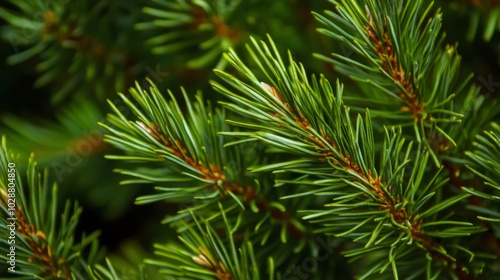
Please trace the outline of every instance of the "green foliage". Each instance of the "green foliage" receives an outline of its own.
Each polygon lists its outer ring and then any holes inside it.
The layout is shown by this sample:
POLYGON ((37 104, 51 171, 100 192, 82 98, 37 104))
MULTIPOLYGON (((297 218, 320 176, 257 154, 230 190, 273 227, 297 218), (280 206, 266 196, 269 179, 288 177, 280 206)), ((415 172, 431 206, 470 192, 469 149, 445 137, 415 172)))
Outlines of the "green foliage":
POLYGON ((486 131, 481 135, 477 136, 476 142, 474 142, 475 150, 467 152, 467 156, 470 158, 469 169, 479 176, 483 180, 487 189, 480 191, 478 189, 468 188, 464 190, 487 201, 484 206, 471 206, 470 208, 482 214, 485 214, 489 217, 481 216, 477 218, 484 220, 495 222, 500 222, 499 207, 498 201, 500 200, 499 194, 500 188, 500 126, 496 123, 491 123, 491 131, 486 131))
MULTIPOLYGON (((312 195, 324 196, 334 199, 332 203, 325 204, 325 209, 314 210, 304 209, 304 219, 322 225, 317 231, 362 242, 364 246, 345 252, 346 256, 361 257, 376 250, 383 251, 388 258, 386 262, 381 262, 365 275, 387 272, 390 267, 395 277, 400 274, 420 278, 419 273, 440 274, 432 268, 437 256, 428 258, 427 271, 411 270, 422 261, 410 256, 414 245, 429 253, 438 250, 444 259, 453 260, 444 246, 429 246, 433 238, 455 238, 485 231, 480 227, 466 221, 438 221, 439 216, 452 217, 442 212, 467 197, 467 194, 459 194, 443 201, 435 200, 434 196, 442 198, 441 188, 447 181, 441 171, 428 168, 428 151, 421 147, 415 149, 411 143, 406 145, 400 130, 386 130, 384 143, 380 150, 378 171, 375 162, 375 145, 370 115, 358 116, 354 126, 348 111, 342 103, 342 88, 338 84, 335 93, 323 77, 318 81, 313 77, 310 85, 304 70, 289 57, 289 66, 285 65, 272 42, 270 47, 264 43, 260 45, 254 41, 254 47, 250 50, 255 64, 259 65, 269 85, 257 79, 234 53, 228 54, 228 61, 239 70, 243 80, 219 71, 219 76, 233 87, 229 89, 215 82, 214 88, 228 96, 234 103, 225 103, 226 107, 247 117, 247 123, 231 122, 239 126, 253 128, 256 132, 231 133, 236 136, 257 138, 287 153, 294 153, 306 158, 284 162, 278 162, 257 168, 253 172, 271 171, 304 174, 293 181, 277 181, 281 186, 307 184, 311 186, 303 193, 296 191, 286 199, 312 195), (405 168, 409 169, 410 176, 405 178, 405 168), (404 263, 402 271, 395 264, 404 263), (429 182, 424 178, 432 178, 429 182), (412 163, 413 168, 407 166, 412 163)), ((484 265, 479 263, 475 269, 474 273, 479 273, 484 265)))
POLYGON ((158 7, 146 7, 142 11, 155 19, 142 23, 135 24, 137 30, 161 29, 163 33, 147 40, 146 44, 152 46, 151 50, 154 54, 161 55, 168 53, 185 50, 194 47, 199 47, 203 52, 202 56, 194 58, 187 62, 188 67, 198 68, 203 67, 214 61, 218 61, 216 68, 221 68, 225 63, 221 58, 221 54, 239 40, 241 35, 238 30, 231 30, 226 24, 235 19, 234 13, 236 9, 242 7, 242 1, 188 1, 180 0, 176 1, 155 1, 158 7))
POLYGON ((75 92, 86 95, 93 91, 99 97, 108 96, 110 91, 122 90, 127 83, 128 76, 132 71, 134 76, 138 74, 136 62, 137 52, 140 47, 138 43, 134 46, 128 38, 132 36, 140 37, 140 33, 134 31, 130 26, 133 18, 137 17, 137 7, 130 2, 108 0, 104 1, 80 1, 76 3, 65 0, 31 0, 27 1, 9 1, 17 8, 12 10, 0 8, 0 18, 4 19, 10 24, 2 30, 3 37, 9 41, 15 53, 7 58, 7 64, 18 64, 33 58, 37 60, 36 70, 40 73, 34 85, 38 88, 52 85, 52 102, 58 103, 66 99, 75 92), (95 24, 118 27, 120 31, 115 33, 105 28, 94 28, 95 24), (129 21, 121 20, 125 15, 129 17, 129 21))
MULTIPOLYGON (((72 6, 63 1, 44 2, 36 0, 11 3, 0 9, 0 17, 6 21, 1 33, 17 52, 7 59, 8 64, 36 63, 36 87, 50 86, 52 104, 58 104, 50 118, 32 122, 13 114, 2 116, 3 128, 19 152, 35 152, 49 168, 39 175, 33 154, 26 167, 7 149, 4 137, 0 154, 0 225, 14 235, 1 235, 0 260, 9 262, 10 242, 15 239, 17 279, 205 279, 495 279, 499 277, 500 219, 500 106, 493 95, 497 84, 475 84, 470 69, 463 65, 457 43, 450 44, 443 31, 451 4, 441 9, 424 0, 409 1, 341 0, 314 4, 303 1, 223 0, 79 1, 72 6), (149 206, 150 213, 140 219, 161 224, 144 230, 140 236, 155 254, 148 255, 134 240, 106 257, 97 240, 98 232, 78 237, 82 210, 77 203, 58 204, 59 198, 77 190, 57 191, 64 186, 83 186, 85 194, 111 205, 105 211, 109 217, 120 215, 119 208, 134 204, 126 199, 133 193, 135 200, 134 212, 149 206), (164 62, 171 63, 169 89, 186 82, 179 90, 163 90, 163 77, 151 72, 141 83, 140 70, 145 65, 159 65, 164 62), (125 186, 117 190, 106 172, 112 167, 125 186), (313 18, 318 22, 317 37, 307 34, 313 18), (111 112, 103 118, 102 97, 107 97, 111 112), (126 94, 120 91, 133 80, 139 80, 126 94), (80 160, 68 170, 68 159, 78 156, 80 160), (106 154, 106 168, 99 164, 101 152, 106 154), (82 180, 68 175, 87 172, 82 180), (117 27, 113 29, 96 28, 97 24, 117 27), (303 7, 316 12, 303 16, 303 7), (129 190, 141 186, 140 195, 129 190), (14 215, 16 227, 9 227, 14 215), (118 98, 108 96, 118 90, 118 98), (26 168, 26 179, 19 174, 26 168)), ((483 37, 493 41, 499 15, 492 8, 483 37)), ((135 215, 121 232, 143 224, 135 215)), ((474 39, 470 31, 463 39, 474 39)))
POLYGON ((152 53, 160 57, 170 57, 169 64, 179 56, 186 57, 183 61, 185 67, 195 69, 224 69, 228 62, 222 58, 222 54, 231 48, 238 49, 248 40, 249 36, 262 36, 266 33, 272 33, 280 39, 294 42, 290 46, 301 55, 310 55, 307 41, 312 38, 297 39, 293 36, 299 32, 309 32, 310 25, 305 20, 312 19, 309 14, 309 6, 316 5, 323 7, 326 2, 309 3, 295 0, 289 1, 239 0, 217 0, 213 1, 197 0, 193 1, 179 0, 172 1, 164 0, 152 0, 142 10, 146 15, 145 20, 134 25, 136 30, 146 32, 151 36, 143 43, 150 48, 152 53), (287 9, 292 11, 288 13, 282 13, 287 9), (297 18, 302 18, 298 22, 297 18), (283 22, 288 22, 284 26, 283 22))
POLYGON ((44 279, 80 279, 88 277, 92 265, 102 260, 104 252, 100 249, 96 238, 99 233, 95 232, 89 235, 83 234, 78 242, 75 232, 82 209, 76 203, 66 202, 63 212, 59 215, 57 192, 57 184, 50 186, 47 169, 42 175, 37 170, 37 164, 32 156, 29 160, 26 179, 28 187, 24 187, 20 175, 15 163, 17 160, 7 149, 5 137, 3 137, 0 156, 1 198, 0 205, 2 213, 0 222, 3 228, 9 228, 9 235, 2 235, 1 240, 2 246, 0 250, 2 262, 12 261, 13 265, 9 265, 16 274, 44 279))
MULTIPOLYGON (((335 52, 331 58, 321 55, 319 57, 333 64, 339 72, 361 83, 366 83, 371 86, 362 85, 360 90, 363 94, 345 98, 349 105, 360 110, 366 107, 371 108, 373 116, 385 120, 393 120, 392 124, 413 127, 416 139, 427 146, 435 163, 439 166, 437 147, 432 147, 432 140, 438 136, 447 141, 445 149, 456 144, 444 128, 447 123, 458 122, 463 115, 453 111, 452 100, 461 93, 469 78, 461 84, 456 84, 459 72, 460 58, 456 52, 456 46, 447 46, 443 49, 442 44, 444 37, 440 32, 442 14, 438 11, 432 16, 432 2, 428 7, 421 1, 397 2, 383 9, 376 1, 359 1, 362 2, 343 1, 342 3, 334 2, 338 8, 338 13, 327 11, 325 16, 316 14, 316 18, 327 27, 318 30, 322 33, 347 44, 352 51, 350 57, 335 52)), ((470 90, 469 94, 476 93, 470 90)))
POLYGON ((471 168, 474 172, 479 175, 485 180, 486 184, 498 189, 500 188, 499 181, 500 183, 500 166, 499 162, 500 154, 500 126, 492 122, 490 131, 485 131, 483 135, 478 135, 477 140, 474 144, 476 151, 467 153, 477 167, 477 169, 471 168), (486 172, 481 172, 478 170, 483 170, 486 172))
MULTIPOLYGON (((124 94, 120 95, 130 109, 122 112, 112 104, 115 115, 108 115, 111 126, 106 126, 112 134, 105 136, 107 141, 127 152, 127 155, 108 156, 108 158, 142 164, 136 170, 117 170, 117 172, 135 177, 122 183, 148 182, 161 185, 155 188, 159 193, 139 197, 135 203, 141 204, 167 200, 171 202, 180 203, 180 209, 176 215, 169 216, 163 221, 181 229, 188 226, 199 229, 198 221, 192 220, 193 214, 213 224, 223 224, 229 227, 225 221, 227 217, 236 222, 231 228, 231 232, 249 230, 248 239, 266 246, 276 257, 275 263, 280 264, 286 259, 279 255, 284 252, 300 251, 306 244, 306 239, 290 246, 289 235, 295 238, 304 235, 304 226, 288 212, 297 208, 297 203, 290 204, 286 207, 276 199, 285 193, 273 187, 269 176, 256 176, 247 171, 247 167, 262 162, 262 155, 257 154, 258 147, 247 141, 227 142, 219 132, 228 132, 229 128, 225 121, 225 110, 212 110, 209 105, 205 105, 199 94, 196 102, 192 104, 183 90, 188 114, 183 113, 172 93, 169 93, 171 99, 168 103, 153 84, 148 93, 137 85, 137 89, 131 89, 133 100, 128 99, 124 94), (271 244, 272 236, 279 236, 282 242, 271 244), (132 112, 134 116, 125 117, 125 112, 132 112), (152 162, 148 168, 144 167, 144 162, 152 162)), ((167 249, 174 252, 179 251, 174 242, 167 249)), ((247 250, 245 243, 241 250, 247 250)))
POLYGON ((218 232, 205 221, 204 229, 194 216, 196 230, 188 225, 183 225, 178 232, 179 238, 182 242, 182 247, 175 243, 166 246, 156 245, 157 254, 166 259, 165 261, 151 260, 145 262, 159 267, 167 279, 261 279, 259 270, 264 268, 258 266, 256 258, 253 251, 253 244, 247 240, 248 234, 243 240, 241 245, 237 245, 233 237, 237 225, 231 225, 227 218, 221 205, 219 203, 220 213, 226 226, 224 234, 218 232), (193 267, 193 260, 197 264, 193 267), (225 237, 223 240, 221 234, 225 237))

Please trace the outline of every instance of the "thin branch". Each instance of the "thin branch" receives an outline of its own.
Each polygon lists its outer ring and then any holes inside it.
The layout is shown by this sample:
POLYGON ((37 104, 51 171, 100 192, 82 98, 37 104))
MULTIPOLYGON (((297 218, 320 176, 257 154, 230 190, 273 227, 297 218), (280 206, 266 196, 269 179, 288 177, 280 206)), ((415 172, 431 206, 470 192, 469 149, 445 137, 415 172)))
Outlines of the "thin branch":
POLYGON ((251 186, 242 186, 230 181, 224 173, 221 167, 208 162, 208 169, 201 160, 197 162, 194 158, 184 147, 181 141, 177 140, 168 140, 163 134, 156 124, 151 123, 152 130, 142 122, 138 121, 137 122, 140 126, 146 130, 149 135, 162 144, 175 156, 202 173, 205 179, 216 182, 211 186, 214 190, 218 190, 219 194, 225 196, 230 192, 234 194, 243 196, 243 203, 248 206, 252 201, 256 201, 256 206, 262 211, 269 212, 274 219, 276 221, 287 226, 289 233, 298 238, 302 237, 304 233, 303 231, 292 223, 293 218, 288 212, 270 207, 271 202, 264 198, 259 196, 251 186))

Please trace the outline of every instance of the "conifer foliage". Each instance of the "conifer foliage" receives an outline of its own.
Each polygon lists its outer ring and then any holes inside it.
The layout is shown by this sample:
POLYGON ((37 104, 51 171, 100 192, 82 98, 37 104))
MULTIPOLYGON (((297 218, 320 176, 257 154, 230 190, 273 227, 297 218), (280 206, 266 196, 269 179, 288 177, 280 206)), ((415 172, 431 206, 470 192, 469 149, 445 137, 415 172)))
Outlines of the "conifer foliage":
MULTIPOLYGON (((252 34, 236 31, 245 26, 253 32, 261 30, 248 18, 243 24, 236 15, 259 1, 155 1, 142 8, 145 16, 134 25, 135 32, 166 31, 144 41, 152 55, 185 55, 187 68, 215 68, 204 93, 183 86, 162 90, 152 78, 143 83, 136 82, 129 92, 110 97, 108 115, 98 123, 105 132, 104 141, 115 149, 107 149, 106 160, 115 165, 124 185, 142 185, 149 192, 136 198, 135 205, 154 204, 173 206, 174 211, 164 210, 165 238, 151 242, 155 251, 136 264, 134 279, 411 279, 495 279, 500 276, 498 261, 500 254, 500 108, 493 97, 484 95, 469 70, 462 65, 457 44, 448 44, 442 28, 443 12, 430 1, 341 0, 328 2, 328 10, 312 11, 320 38, 333 48, 309 57, 322 63, 323 74, 308 61, 302 61, 272 34, 252 34), (198 46, 197 53, 187 51, 198 46)), ((108 258, 98 242, 97 232, 87 235, 76 231, 81 209, 75 201, 59 207, 58 184, 51 181, 49 171, 39 173, 34 154, 29 159, 26 176, 13 167, 21 159, 9 150, 4 136, 0 153, 0 224, 4 230, 1 236, 1 261, 9 264, 11 252, 15 251, 13 279, 129 279, 120 274, 120 263, 108 258)), ((12 63, 61 46, 39 43, 27 51, 9 58, 12 63)), ((113 64, 108 68, 109 80, 122 85, 126 75, 113 64)), ((98 61, 76 61, 87 65, 87 80, 94 83, 98 61)), ((45 58, 42 81, 48 81, 57 58, 45 58)), ((22 25, 12 13, 0 8, 0 15, 13 27, 22 25)), ((56 100, 66 98, 71 81, 56 92, 56 100)), ((24 12, 34 8, 28 4, 17 4, 24 12)), ((494 32, 488 24, 485 34, 490 40, 494 32)), ((101 91, 107 90, 101 81, 96 83, 101 91)))

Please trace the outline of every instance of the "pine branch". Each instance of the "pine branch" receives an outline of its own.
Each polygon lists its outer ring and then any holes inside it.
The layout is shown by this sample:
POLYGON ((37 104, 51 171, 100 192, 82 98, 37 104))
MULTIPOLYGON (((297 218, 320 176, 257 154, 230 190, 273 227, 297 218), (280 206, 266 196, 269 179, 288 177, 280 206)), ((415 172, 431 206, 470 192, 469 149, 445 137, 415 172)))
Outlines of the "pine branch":
POLYGON ((115 19, 125 16, 119 11, 127 9, 126 16, 131 16, 136 7, 123 5, 119 9, 115 9, 113 1, 101 1, 97 4, 91 1, 70 5, 62 1, 55 1, 30 0, 21 2, 17 1, 11 1, 16 10, 8 10, 0 7, 0 17, 10 24, 1 28, 4 39, 10 43, 15 53, 6 58, 8 64, 17 64, 26 62, 30 59, 37 59, 36 71, 40 73, 35 83, 35 88, 50 86, 55 90, 52 96, 52 103, 60 103, 76 92, 94 92, 101 98, 110 92, 122 89, 134 74, 137 59, 135 51, 140 46, 134 47, 131 42, 139 41, 140 34, 131 34, 132 29, 123 28, 118 32, 104 32, 99 28, 94 28, 96 23, 104 25, 114 24, 115 19), (132 35, 136 40, 128 40, 132 35), (81 17, 84 10, 85 16, 81 17))
MULTIPOLYGON (((237 228, 237 225, 232 225, 226 216, 221 204, 219 203, 220 213, 223 218, 224 230, 223 236, 206 222, 204 228, 201 223, 192 213, 192 217, 195 221, 195 225, 191 226, 184 224, 181 228, 179 239, 183 242, 182 247, 174 243, 163 245, 155 244, 156 254, 167 260, 146 260, 146 263, 160 267, 161 272, 170 277, 174 276, 180 279, 215 279, 222 280, 245 279, 260 279, 261 270, 257 263, 257 259, 253 250, 252 243, 248 239, 248 233, 241 243, 237 243, 233 237, 233 235, 237 228)), ((271 268, 269 273, 274 274, 273 269, 271 268)), ((269 262, 272 266, 273 261, 270 258, 269 262)))
POLYGON ((487 213, 491 213, 494 218, 487 218, 483 216, 479 217, 481 219, 493 222, 500 222, 500 212, 498 201, 500 201, 500 197, 496 195, 500 189, 500 126, 496 123, 491 123, 491 131, 485 131, 483 135, 478 135, 475 143, 474 141, 475 150, 467 152, 470 162, 467 166, 469 169, 480 177, 488 188, 483 191, 479 191, 474 188, 464 188, 465 191, 486 200, 491 200, 497 202, 490 207, 476 207, 475 209, 479 210, 483 209, 487 213))
POLYGON ((106 137, 107 141, 130 154, 123 156, 107 156, 108 158, 129 161, 154 162, 154 168, 144 168, 136 171, 118 170, 124 174, 140 178, 126 183, 150 182, 168 185, 155 188, 162 192, 138 198, 137 203, 147 203, 166 200, 177 203, 191 203, 195 197, 197 203, 186 207, 164 221, 169 223, 183 219, 189 219, 192 213, 203 216, 209 216, 212 223, 216 219, 220 220, 221 216, 215 208, 217 202, 221 203, 232 219, 241 219, 243 215, 247 215, 241 226, 253 227, 255 231, 251 237, 262 236, 260 241, 264 244, 276 229, 276 225, 281 228, 281 240, 286 244, 288 234, 298 239, 306 235, 306 229, 283 204, 273 199, 273 187, 262 177, 246 176, 246 165, 262 161, 261 156, 250 150, 254 157, 250 162, 239 156, 248 153, 244 146, 226 142, 219 132, 228 132, 229 128, 225 122, 225 112, 218 110, 213 111, 209 103, 207 107, 199 94, 196 103, 192 104, 183 89, 188 114, 184 116, 176 100, 170 91, 170 102, 166 101, 153 84, 148 93, 137 85, 137 89, 131 89, 133 101, 122 94, 121 97, 136 117, 127 117, 111 103, 115 114, 108 117, 112 126, 104 125, 110 132, 106 137), (236 165, 244 172, 232 172, 230 167, 236 165))
POLYGON ((7 150, 5 137, 3 137, 0 158, 1 195, 0 206, 2 214, 0 221, 3 226, 10 229, 10 234, 2 236, 1 240, 6 246, 2 246, 2 261, 9 263, 9 271, 18 275, 37 277, 41 279, 65 279, 84 278, 88 275, 87 266, 92 266, 101 261, 103 252, 99 248, 96 237, 99 233, 95 232, 88 236, 83 234, 79 243, 75 241, 75 231, 81 210, 76 203, 72 206, 68 200, 60 219, 57 218, 57 184, 50 188, 47 169, 43 176, 37 172, 36 163, 32 155, 29 161, 27 176, 29 198, 27 197, 21 181, 21 177, 17 171, 14 157, 7 150), (85 250, 89 250, 87 256, 81 253, 85 250))
POLYGON ((199 57, 193 58, 187 62, 187 66, 193 68, 202 68, 217 61, 217 66, 214 68, 224 68, 226 62, 220 58, 222 54, 228 47, 235 46, 242 36, 241 31, 231 27, 227 22, 240 5, 242 1, 188 1, 179 0, 175 1, 155 1, 157 6, 143 8, 143 12, 151 18, 148 22, 139 23, 135 25, 136 29, 141 30, 153 30, 162 29, 161 35, 157 35, 147 40, 146 44, 152 47, 152 54, 162 55, 174 52, 178 52, 190 47, 195 46, 202 51, 199 57))
MULTIPOLYGON (((239 71, 244 80, 220 71, 215 72, 232 88, 213 82, 214 88, 229 98, 234 103, 222 103, 229 109, 246 117, 247 121, 230 123, 255 130, 254 132, 231 133, 235 136, 257 138, 285 152, 300 155, 302 159, 262 166, 253 171, 297 172, 315 177, 320 174, 319 178, 310 182, 313 187, 326 186, 317 193, 333 197, 335 202, 324 206, 334 208, 311 211, 304 218, 323 224, 321 231, 351 238, 355 241, 367 240, 364 248, 347 253, 354 255, 363 254, 373 250, 386 248, 394 275, 399 275, 396 264, 397 254, 414 246, 422 248, 435 263, 439 263, 457 277, 467 279, 472 271, 468 271, 456 258, 447 253, 442 244, 437 243, 436 238, 451 238, 470 235, 485 230, 468 222, 444 221, 434 222, 438 214, 467 197, 469 194, 460 194, 443 201, 437 200, 433 205, 425 206, 446 181, 439 172, 424 186, 424 174, 433 174, 426 168, 429 152, 421 146, 415 151, 410 143, 404 153, 404 141, 401 137, 401 131, 387 131, 384 147, 381 151, 381 164, 378 170, 375 165, 375 146, 370 114, 356 117, 356 125, 352 124, 348 109, 342 104, 342 87, 338 83, 335 92, 323 76, 318 81, 313 77, 310 83, 304 69, 289 56, 289 66, 285 66, 272 40, 269 46, 263 42, 259 45, 254 39, 252 48, 248 48, 253 61, 267 81, 263 84, 233 51, 226 56, 231 65, 239 71), (403 177, 404 168, 412 160, 414 164, 409 180, 403 177), (409 156, 411 151, 417 152, 413 161, 409 156)), ((308 183, 300 176, 296 183, 308 183)), ((382 265, 380 272, 384 271, 388 266, 382 265)))
POLYGON ((369 106, 374 117, 394 120, 396 124, 413 127, 416 139, 427 146, 436 165, 441 166, 438 154, 451 147, 457 147, 456 143, 443 128, 448 123, 457 123, 463 116, 453 111, 451 105, 456 94, 460 93, 470 77, 461 84, 457 84, 460 59, 454 46, 447 46, 442 50, 442 42, 444 37, 440 36, 441 16, 439 12, 429 17, 433 3, 427 7, 422 1, 398 2, 391 5, 380 5, 375 1, 333 1, 337 8, 338 14, 326 11, 327 17, 315 13, 316 18, 328 28, 318 30, 322 33, 346 44, 352 49, 354 55, 346 56, 339 54, 332 54, 332 59, 318 54, 321 59, 331 62, 338 71, 360 82, 370 85, 362 88, 364 92, 362 97, 346 97, 346 101, 353 105, 356 110, 369 106), (438 138, 444 139, 443 144, 436 146, 431 144, 438 138))

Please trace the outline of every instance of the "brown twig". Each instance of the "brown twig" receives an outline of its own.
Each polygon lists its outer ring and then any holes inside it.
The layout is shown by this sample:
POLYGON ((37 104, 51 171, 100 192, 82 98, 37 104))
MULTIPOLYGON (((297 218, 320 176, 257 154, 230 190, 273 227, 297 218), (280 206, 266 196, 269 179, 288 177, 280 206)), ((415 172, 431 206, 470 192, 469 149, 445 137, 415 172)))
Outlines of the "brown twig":
POLYGON ((392 42, 387 33, 382 34, 381 38, 376 35, 376 25, 368 9, 366 9, 367 16, 369 21, 369 26, 364 27, 369 39, 374 45, 375 49, 381 60, 381 68, 387 73, 398 83, 404 88, 404 92, 401 92, 397 95, 407 104, 400 109, 405 112, 410 112, 414 117, 415 121, 419 120, 423 114, 420 114, 425 111, 423 100, 419 99, 414 89, 411 74, 406 75, 406 73, 401 64, 399 63, 397 55, 394 51, 392 42))

